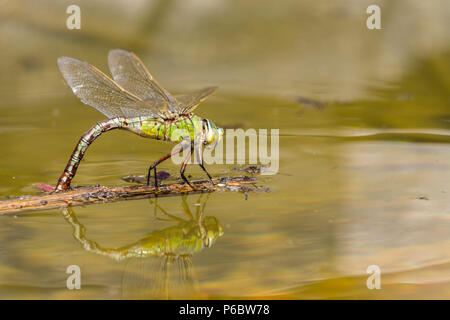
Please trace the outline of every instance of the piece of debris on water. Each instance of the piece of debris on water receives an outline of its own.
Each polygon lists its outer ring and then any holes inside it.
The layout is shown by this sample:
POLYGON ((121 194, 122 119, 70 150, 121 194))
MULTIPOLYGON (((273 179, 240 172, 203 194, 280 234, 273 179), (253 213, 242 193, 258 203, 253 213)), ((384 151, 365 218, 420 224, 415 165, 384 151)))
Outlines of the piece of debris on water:
MULTIPOLYGON (((145 175, 127 175, 129 176, 122 177, 122 180, 133 183, 146 184, 147 182, 147 176, 145 175)), ((166 171, 160 170, 162 171, 157 171, 157 177, 158 181, 162 181, 166 180, 171 177, 170 173, 166 171)), ((153 185, 154 181, 154 175, 150 175, 150 181, 153 185)))
POLYGON ((39 189, 45 192, 50 192, 54 191, 55 187, 54 186, 42 183, 36 183, 35 186, 39 189))
POLYGON ((295 98, 296 102, 297 102, 306 107, 308 107, 318 109, 324 109, 326 106, 326 104, 322 102, 310 99, 305 97, 298 96, 295 98))
POLYGON ((240 167, 234 167, 233 169, 236 171, 242 171, 246 172, 250 174, 257 174, 261 173, 262 170, 264 170, 264 167, 257 165, 250 165, 252 166, 240 167))
POLYGON ((216 191, 224 191, 239 192, 244 193, 246 201, 248 199, 248 195, 251 191, 252 193, 261 192, 270 192, 270 189, 266 187, 256 185, 256 177, 243 176, 239 177, 232 177, 234 178, 225 177, 221 178, 216 186, 221 188, 216 191))
POLYGON ((238 171, 242 171, 252 175, 259 174, 274 174, 272 173, 271 173, 271 169, 269 166, 253 165, 249 165, 251 166, 239 167, 234 167, 233 170, 238 171))

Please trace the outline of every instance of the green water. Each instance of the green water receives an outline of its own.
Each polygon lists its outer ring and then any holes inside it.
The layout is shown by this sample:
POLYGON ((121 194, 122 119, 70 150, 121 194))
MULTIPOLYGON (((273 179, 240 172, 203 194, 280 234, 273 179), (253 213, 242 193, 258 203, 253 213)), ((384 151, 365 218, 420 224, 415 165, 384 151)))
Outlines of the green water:
MULTIPOLYGON (((157 203, 148 199, 72 208, 76 223, 71 223, 59 210, 0 216, 0 298, 76 299, 152 298, 450 298, 450 65, 447 43, 437 36, 432 50, 422 50, 427 44, 418 43, 416 48, 353 27, 363 22, 336 22, 338 18, 327 23, 320 19, 330 11, 310 3, 311 11, 299 22, 283 10, 264 11, 272 20, 257 14, 248 26, 243 17, 250 6, 235 4, 221 13, 222 18, 209 31, 201 23, 210 24, 215 14, 207 11, 197 26, 181 32, 174 21, 139 54, 169 90, 187 91, 206 85, 216 84, 222 89, 198 108, 197 113, 227 128, 280 128, 280 173, 270 176, 257 176, 258 183, 271 191, 244 194, 229 192, 158 199, 157 203), (117 260, 107 251, 137 244, 150 247, 160 240, 170 246, 192 251, 189 257, 169 260, 166 256, 117 260), (205 228, 216 241, 209 248, 202 245, 196 210, 215 223, 205 228), (67 266, 78 265, 81 271, 81 290, 67 290, 67 266), (371 264, 381 268, 381 290, 368 290, 366 270, 371 264), (286 25, 279 25, 280 34, 262 32, 267 21, 278 21, 284 12, 286 25), (315 20, 327 25, 335 21, 339 27, 327 36, 329 28, 319 25, 308 34, 301 27, 315 20), (295 102, 298 95, 323 102, 323 109, 295 102), (245 31, 235 48, 226 47, 239 27, 245 31), (347 56, 361 45, 361 58, 347 56), (92 250, 83 241, 94 242, 103 250, 92 250), (195 30, 203 30, 205 38, 194 40, 195 30), (78 228, 84 229, 82 239, 73 233, 78 228), (182 42, 187 33, 194 43, 182 42), (390 58, 376 59, 383 52, 390 58), (266 50, 268 40, 275 44, 266 50), (378 43, 383 49, 374 53, 378 43)), ((10 46, 1 54, 0 197, 38 194, 35 183, 55 184, 80 136, 103 116, 94 109, 84 106, 72 94, 59 75, 55 61, 63 54, 88 60, 106 70, 106 52, 113 47, 127 47, 121 34, 111 38, 112 29, 117 28, 117 22, 102 34, 93 22, 79 38, 52 32, 52 24, 31 20, 23 7, 3 23, 15 27, 2 32, 8 36, 10 46), (40 28, 31 28, 23 21, 29 19, 40 28), (106 39, 104 43, 93 43, 92 37, 106 39)), ((107 132, 90 147, 73 184, 126 185, 120 178, 129 174, 144 174, 152 161, 170 151, 171 144, 144 139, 127 132, 107 132)), ((242 174, 233 170, 234 165, 208 165, 209 172, 215 177, 242 174)), ((179 167, 169 162, 158 168, 177 176, 179 167)), ((187 167, 193 177, 203 177, 200 168, 187 167)))

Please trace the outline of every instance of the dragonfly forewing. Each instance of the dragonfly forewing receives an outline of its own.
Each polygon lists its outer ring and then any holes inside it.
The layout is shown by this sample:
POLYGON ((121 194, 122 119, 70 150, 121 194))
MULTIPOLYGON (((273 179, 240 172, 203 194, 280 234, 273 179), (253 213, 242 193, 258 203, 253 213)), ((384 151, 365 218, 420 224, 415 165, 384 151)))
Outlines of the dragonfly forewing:
POLYGON ((127 107, 132 107, 142 102, 142 99, 122 88, 106 75, 95 67, 86 62, 76 59, 68 57, 60 57, 58 60, 58 66, 64 78, 74 93, 82 102, 95 108, 110 118, 117 116, 128 116, 126 112, 127 107))
POLYGON ((158 100, 162 99, 166 104, 168 111, 175 112, 178 104, 176 100, 166 89, 162 87, 150 73, 142 62, 134 53, 119 49, 114 49, 109 52, 108 57, 108 64, 113 78, 119 85, 140 97, 144 100, 158 100))

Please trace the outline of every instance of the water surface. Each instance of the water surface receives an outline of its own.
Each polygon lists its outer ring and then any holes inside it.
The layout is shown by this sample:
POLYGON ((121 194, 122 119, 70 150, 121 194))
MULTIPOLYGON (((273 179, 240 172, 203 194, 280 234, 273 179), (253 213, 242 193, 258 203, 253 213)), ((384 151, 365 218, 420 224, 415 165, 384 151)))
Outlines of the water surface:
MULTIPOLYGON (((309 10, 300 10, 304 4, 294 8, 309 15, 305 21, 282 10, 274 10, 269 21, 286 18, 280 34, 263 31, 267 21, 264 14, 252 18, 253 24, 247 25, 246 6, 234 5, 220 11, 223 17, 210 31, 203 28, 216 13, 212 7, 206 10, 191 34, 179 30, 175 20, 158 30, 158 37, 147 47, 134 43, 125 49, 139 50, 169 89, 182 91, 217 83, 221 88, 217 94, 199 107, 198 113, 225 127, 280 129, 280 167, 277 175, 257 177, 259 183, 271 191, 243 194, 229 192, 158 199, 157 203, 148 199, 73 208, 70 213, 54 210, 0 217, 0 297, 44 299, 189 298, 255 298, 322 299, 450 298, 450 153, 449 56, 441 37, 435 36, 434 50, 428 50, 426 41, 409 46, 400 41, 397 33, 384 33, 385 38, 357 27, 362 23, 353 6, 343 6, 338 12, 309 4, 309 10), (181 259, 150 253, 144 257, 116 257, 131 247, 152 248, 162 243, 185 256, 181 259), (66 268, 76 264, 82 269, 81 290, 68 290, 66 268), (366 268, 375 264, 382 270, 381 290, 368 290, 366 268), (205 232, 213 240, 209 247, 202 242, 202 224, 209 220, 205 232), (330 31, 329 24, 341 15, 349 19, 330 31), (195 46, 182 40, 200 34, 205 32, 195 46), (245 28, 239 42, 231 26, 245 28), (317 22, 311 34, 304 31, 308 22, 317 22), (348 58, 359 44, 361 57, 348 58), (299 96, 321 103, 298 103, 299 96), (242 44, 226 50, 225 44, 231 42, 242 44), (266 50, 268 40, 274 44, 266 50)), ((12 40, 4 56, 14 62, 10 65, 2 58, 0 137, 0 197, 4 199, 25 194, 39 194, 33 183, 55 184, 81 134, 104 117, 100 113, 81 104, 64 84, 56 68, 56 56, 69 55, 88 60, 104 69, 107 49, 125 45, 123 36, 113 38, 110 33, 116 25, 103 34, 91 26, 74 42, 73 36, 53 32, 52 25, 31 29, 16 7, 5 24, 23 26, 2 31, 30 41, 20 45, 12 40), (104 39, 102 43, 93 43, 92 37, 104 39)), ((150 163, 170 150, 171 145, 141 138, 128 132, 114 131, 105 134, 90 147, 74 181, 78 185, 126 185, 120 178, 130 174, 144 174, 150 163)), ((212 165, 207 168, 213 176, 240 175, 231 165, 212 165)), ((392 25, 408 26, 393 7, 392 25)), ((159 167, 176 176, 179 168, 170 162, 159 167)), ((187 167, 193 177, 203 177, 200 168, 187 167)), ((173 16, 183 15, 179 5, 173 16)))

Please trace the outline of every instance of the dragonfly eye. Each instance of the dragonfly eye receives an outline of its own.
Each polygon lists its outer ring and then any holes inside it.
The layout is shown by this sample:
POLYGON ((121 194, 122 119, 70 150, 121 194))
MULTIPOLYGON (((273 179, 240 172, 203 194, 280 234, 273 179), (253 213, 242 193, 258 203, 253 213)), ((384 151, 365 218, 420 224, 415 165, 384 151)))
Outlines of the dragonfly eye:
POLYGON ((208 128, 209 124, 208 126, 208 120, 204 119, 202 121, 202 127, 203 131, 207 130, 205 129, 208 128))

